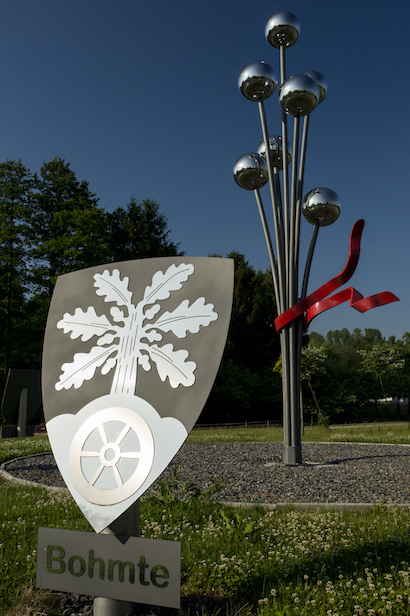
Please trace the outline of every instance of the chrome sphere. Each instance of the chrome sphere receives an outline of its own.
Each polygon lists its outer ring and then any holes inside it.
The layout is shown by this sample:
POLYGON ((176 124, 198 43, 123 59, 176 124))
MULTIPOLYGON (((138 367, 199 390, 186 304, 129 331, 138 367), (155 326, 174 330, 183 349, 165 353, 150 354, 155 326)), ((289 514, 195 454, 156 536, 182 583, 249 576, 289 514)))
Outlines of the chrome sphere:
MULTIPOLYGON (((278 168, 278 170, 283 170, 283 156, 282 137, 277 135, 273 135, 269 137, 269 145, 271 152, 271 158, 273 166, 278 168)), ((265 157, 266 153, 264 140, 262 140, 258 147, 257 152, 261 156, 265 157)), ((288 142, 288 165, 291 159, 290 147, 288 142)))
POLYGON ((309 192, 305 197, 302 206, 302 211, 304 216, 308 222, 314 225, 319 224, 319 226, 327 226, 336 221, 340 214, 341 203, 339 197, 333 190, 323 187, 319 187, 309 192))
POLYGON ((319 88, 314 80, 306 75, 299 74, 288 78, 281 86, 279 94, 279 101, 282 108, 286 113, 292 116, 305 116, 313 111, 318 103, 320 98, 320 93, 319 88))
POLYGON ((269 97, 275 90, 277 83, 277 78, 274 69, 267 63, 263 61, 257 61, 249 64, 244 67, 239 75, 238 84, 240 90, 247 99, 254 101, 262 101, 269 97))
POLYGON ((272 14, 265 26, 265 37, 270 44, 276 48, 280 48, 281 46, 288 47, 292 46, 298 39, 300 32, 300 24, 298 19, 293 13, 286 11, 280 11, 272 14))
POLYGON ((306 75, 311 78, 315 81, 319 88, 320 95, 319 104, 323 101, 326 96, 327 92, 327 82, 324 76, 320 72, 312 70, 309 70, 302 73, 302 75, 306 75))
POLYGON ((246 190, 252 190, 262 188, 268 180, 268 174, 265 161, 263 157, 256 153, 247 153, 240 157, 236 162, 233 168, 233 173, 236 183, 242 188, 246 190))

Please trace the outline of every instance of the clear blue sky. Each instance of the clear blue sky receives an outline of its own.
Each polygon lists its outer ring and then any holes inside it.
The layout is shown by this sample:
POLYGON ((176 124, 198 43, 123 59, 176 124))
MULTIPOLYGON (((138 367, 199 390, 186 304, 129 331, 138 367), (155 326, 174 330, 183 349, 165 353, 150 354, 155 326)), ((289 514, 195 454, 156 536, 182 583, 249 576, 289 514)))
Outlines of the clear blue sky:
MULTIPOLYGON (((107 211, 126 204, 131 197, 157 199, 168 219, 172 238, 191 257, 239 250, 256 269, 269 267, 268 257, 253 194, 240 189, 232 179, 232 165, 240 155, 255 150, 262 139, 257 105, 244 99, 237 87, 237 78, 244 65, 255 60, 265 60, 279 72, 279 54, 264 39, 264 25, 271 14, 279 10, 294 11, 301 23, 301 38, 287 53, 288 75, 311 69, 322 72, 328 81, 328 97, 311 115, 304 193, 320 185, 336 190, 342 201, 342 215, 333 226, 321 229, 313 264, 310 292, 341 271, 345 265, 351 228, 356 219, 365 218, 361 259, 351 282, 364 296, 388 290, 400 297, 401 302, 360 315, 346 304, 317 317, 310 328, 324 334, 331 329, 378 328, 385 337, 410 331, 409 222, 409 120, 410 81, 408 77, 410 4, 396 0, 386 3, 342 2, 289 0, 286 4, 267 2, 196 0, 16 0, 2 3, 0 25, 1 88, 0 93, 0 160, 19 159, 33 171, 57 155, 67 160, 79 179, 86 179, 107 211)), ((276 92, 266 103, 269 133, 280 133, 280 113, 276 92)), ((302 219, 302 253, 304 261, 312 227, 302 219)), ((270 209, 268 187, 261 191, 266 210, 270 209)))

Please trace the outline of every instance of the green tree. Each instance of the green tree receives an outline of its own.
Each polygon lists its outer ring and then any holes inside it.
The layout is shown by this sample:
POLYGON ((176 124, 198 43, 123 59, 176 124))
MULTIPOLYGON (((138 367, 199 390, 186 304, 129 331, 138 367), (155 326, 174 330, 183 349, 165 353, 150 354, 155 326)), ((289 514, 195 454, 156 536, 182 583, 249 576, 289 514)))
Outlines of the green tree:
MULTIPOLYGON (((404 367, 405 361, 400 351, 391 346, 386 346, 379 342, 366 349, 359 349, 358 353, 361 358, 361 368, 363 371, 371 374, 379 381, 383 398, 386 399, 388 393, 395 394, 394 389, 390 389, 390 392, 386 390, 386 378, 394 376, 404 367)), ((378 395, 373 395, 376 402, 376 407, 378 395)), ((390 388, 393 386, 390 382, 390 388)))
POLYGON ((224 354, 215 384, 201 418, 201 423, 215 423, 273 419, 281 419, 281 405, 280 380, 273 372, 273 368, 279 355, 279 338, 273 325, 276 312, 271 271, 255 271, 243 254, 234 251, 226 256, 234 260, 234 273, 235 277, 232 316, 224 354))
POLYGON ((28 230, 29 245, 28 264, 28 278, 29 292, 26 298, 20 330, 20 335, 24 340, 24 346, 21 350, 19 361, 26 367, 39 368, 41 364, 42 344, 48 309, 55 283, 58 276, 75 270, 109 261, 106 235, 105 212, 98 204, 98 198, 89 190, 88 181, 79 181, 67 162, 57 156, 41 167, 40 173, 33 176, 35 190, 32 194, 30 223, 28 230))
MULTIPOLYGON (((356 415, 360 406, 367 402, 371 396, 371 376, 360 372, 360 358, 356 350, 362 348, 369 341, 358 327, 351 333, 345 328, 328 332, 325 339, 315 332, 309 333, 309 345, 319 343, 327 354, 324 364, 326 371, 326 378, 313 377, 315 394, 320 401, 321 411, 333 418, 340 416, 351 417, 356 415)), ((313 396, 311 397, 309 392, 305 392, 305 409, 315 406, 313 396)), ((369 339, 381 336, 379 330, 365 330, 369 339)))
POLYGON ((9 367, 40 368, 42 343, 49 304, 57 276, 76 270, 117 260, 182 254, 170 239, 166 218, 155 201, 147 199, 139 205, 133 197, 125 208, 119 208, 109 215, 100 207, 96 195, 91 192, 87 180, 79 181, 68 162, 57 157, 42 165, 39 174, 33 174, 18 161, 7 161, 0 165, 0 323, 2 334, 0 341, 0 390, 9 367))
POLYGON ((172 242, 169 237, 168 220, 164 213, 160 213, 160 206, 156 201, 148 199, 144 200, 140 203, 133 197, 125 207, 118 207, 111 213, 107 213, 107 231, 110 257, 115 261, 161 256, 168 256, 183 255, 184 253, 179 251, 179 245, 172 242))
POLYGON ((35 198, 31 230, 33 247, 32 251, 33 265, 31 269, 31 280, 34 293, 50 298, 58 276, 75 270, 109 261, 106 231, 105 212, 98 204, 98 199, 89 189, 88 182, 84 180, 80 182, 70 167, 63 159, 57 157, 41 167, 40 176, 37 180, 38 191, 35 198))
MULTIPOLYGON (((405 332, 401 339, 396 340, 393 347, 402 353, 402 357, 406 360, 403 368, 395 378, 398 388, 397 393, 398 397, 410 399, 410 332, 405 332)), ((410 405, 408 405, 408 411, 410 414, 410 405)), ((398 401, 398 409, 400 408, 400 404, 398 401)))
POLYGON ((327 371, 325 366, 325 362, 327 358, 327 353, 323 346, 309 344, 304 346, 302 349, 301 366, 301 380, 307 382, 315 403, 317 411, 318 422, 323 421, 324 414, 322 412, 317 399, 312 383, 312 378, 321 375, 326 374, 327 371))
POLYGON ((24 307, 27 288, 27 266, 29 250, 28 233, 31 212, 32 190, 34 186, 34 180, 31 172, 18 161, 8 160, 0 165, 0 325, 2 333, 1 340, 1 380, 3 381, 12 363, 21 362, 21 348, 24 347, 24 342, 19 335, 19 330, 24 317, 24 307))

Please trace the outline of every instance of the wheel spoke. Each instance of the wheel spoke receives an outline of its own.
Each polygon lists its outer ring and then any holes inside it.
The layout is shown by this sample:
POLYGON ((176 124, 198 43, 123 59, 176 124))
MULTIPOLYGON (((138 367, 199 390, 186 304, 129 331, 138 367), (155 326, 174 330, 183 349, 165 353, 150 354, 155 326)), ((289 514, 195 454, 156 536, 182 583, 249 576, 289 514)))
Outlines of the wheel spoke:
POLYGON ((123 452, 125 453, 121 453, 121 458, 138 459, 141 457, 141 452, 123 452))
POLYGON ((92 486, 95 484, 102 472, 106 465, 102 464, 100 466, 89 482, 92 486))
POLYGON ((131 426, 126 424, 115 442, 117 446, 118 445, 119 445, 131 429, 131 426))
POLYGON ((108 443, 108 439, 106 434, 105 429, 103 426, 103 424, 99 424, 101 425, 98 425, 98 429, 99 433, 104 445, 105 445, 108 443))
POLYGON ((115 465, 112 467, 117 486, 118 487, 119 487, 123 485, 123 482, 120 474, 116 466, 115 465))
POLYGON ((80 457, 98 457, 100 456, 100 452, 90 451, 84 451, 84 450, 80 452, 80 457))

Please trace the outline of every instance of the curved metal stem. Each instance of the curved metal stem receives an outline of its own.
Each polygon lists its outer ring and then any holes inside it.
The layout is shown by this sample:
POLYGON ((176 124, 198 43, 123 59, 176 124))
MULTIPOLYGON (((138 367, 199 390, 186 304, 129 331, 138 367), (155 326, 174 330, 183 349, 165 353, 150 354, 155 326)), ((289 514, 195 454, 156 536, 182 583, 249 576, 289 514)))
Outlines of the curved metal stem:
POLYGON ((288 292, 289 296, 288 301, 291 307, 297 300, 298 277, 297 266, 295 260, 295 254, 297 253, 296 238, 296 231, 298 224, 298 214, 296 210, 296 206, 298 193, 298 183, 297 178, 299 135, 300 118, 297 115, 294 119, 293 145, 292 158, 291 196, 290 221, 289 267, 289 287, 288 292))
POLYGON ((275 236, 277 252, 277 261, 278 265, 277 269, 278 285, 276 298, 278 311, 283 312, 285 308, 286 296, 286 254, 284 248, 283 233, 283 229, 281 211, 282 206, 277 191, 277 182, 272 169, 272 164, 265 110, 263 100, 258 103, 259 109, 263 136, 265 147, 271 198, 273 214, 275 236))
POLYGON ((255 188, 254 192, 257 203, 262 225, 269 256, 271 266, 275 295, 278 301, 279 296, 278 275, 278 271, 271 239, 263 205, 260 195, 259 190, 255 188))
POLYGON ((306 262, 304 275, 302 287, 301 295, 300 299, 304 299, 306 297, 307 293, 308 282, 310 273, 313 255, 315 247, 320 226, 317 222, 313 230, 310 244, 306 262))
MULTIPOLYGON (((283 160, 283 216, 284 238, 285 266, 286 279, 285 288, 288 289, 289 281, 288 277, 289 273, 289 191, 288 168, 287 162, 288 158, 288 146, 287 114, 282 110, 282 138, 283 160)), ((286 80, 285 46, 281 45, 280 50, 281 84, 286 80)), ((284 309, 289 308, 289 298, 287 293, 284 302, 284 309)))
POLYGON ((309 121, 310 115, 306 115, 304 119, 302 135, 301 149, 298 180, 298 190, 296 208, 296 219, 295 242, 295 252, 294 256, 296 271, 299 272, 300 233, 300 228, 301 212, 303 192, 304 173, 305 167, 309 121))

